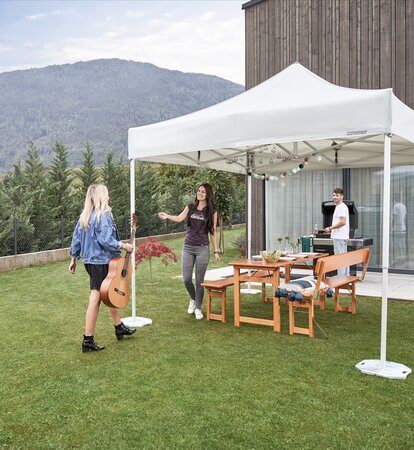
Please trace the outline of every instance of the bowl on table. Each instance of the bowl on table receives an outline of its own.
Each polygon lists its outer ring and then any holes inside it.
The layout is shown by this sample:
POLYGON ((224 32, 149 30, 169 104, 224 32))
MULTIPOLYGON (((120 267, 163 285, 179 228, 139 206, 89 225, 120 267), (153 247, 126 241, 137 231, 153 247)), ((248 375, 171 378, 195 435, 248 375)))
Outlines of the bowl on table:
POLYGON ((274 262, 278 261, 282 254, 282 251, 280 250, 276 250, 272 251, 261 251, 260 253, 264 261, 269 262, 274 262))

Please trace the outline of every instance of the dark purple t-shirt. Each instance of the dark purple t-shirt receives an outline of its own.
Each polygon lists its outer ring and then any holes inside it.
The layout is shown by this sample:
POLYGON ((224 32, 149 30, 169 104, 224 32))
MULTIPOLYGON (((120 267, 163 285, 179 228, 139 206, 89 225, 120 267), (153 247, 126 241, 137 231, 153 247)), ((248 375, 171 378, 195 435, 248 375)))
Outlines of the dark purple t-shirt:
MULTIPOLYGON (((189 218, 189 227, 187 231, 184 243, 186 244, 195 246, 208 245, 209 243, 207 225, 206 227, 205 209, 202 210, 194 209, 189 218)), ((189 211, 192 211, 193 203, 188 205, 189 211)), ((217 211, 213 210, 213 214, 217 211)))

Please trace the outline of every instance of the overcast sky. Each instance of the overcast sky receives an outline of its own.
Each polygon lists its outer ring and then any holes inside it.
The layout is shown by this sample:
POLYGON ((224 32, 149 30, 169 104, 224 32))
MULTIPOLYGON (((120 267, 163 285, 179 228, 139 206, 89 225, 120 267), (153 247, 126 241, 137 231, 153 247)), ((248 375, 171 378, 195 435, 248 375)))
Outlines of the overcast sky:
POLYGON ((0 72, 103 58, 117 58, 152 63, 160 67, 188 72, 213 74, 244 85, 244 12, 240 6, 248 0, 191 0, 177 1, 173 0, 87 1, 70 1, 0 0, 0 72))

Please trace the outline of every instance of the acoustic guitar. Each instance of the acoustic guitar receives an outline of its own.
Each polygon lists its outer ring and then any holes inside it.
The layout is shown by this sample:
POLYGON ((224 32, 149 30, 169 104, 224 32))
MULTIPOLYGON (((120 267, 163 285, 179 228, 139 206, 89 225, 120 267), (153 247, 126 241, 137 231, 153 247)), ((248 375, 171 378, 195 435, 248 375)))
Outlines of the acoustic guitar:
MULTIPOLYGON (((124 308, 128 305, 130 297, 130 281, 132 274, 131 253, 127 252, 125 257, 116 257, 111 259, 109 263, 108 274, 102 283, 100 289, 100 297, 106 306, 116 308, 124 308)), ((134 213, 131 218, 131 232, 129 242, 132 245, 135 239, 136 225, 136 214, 134 213)))

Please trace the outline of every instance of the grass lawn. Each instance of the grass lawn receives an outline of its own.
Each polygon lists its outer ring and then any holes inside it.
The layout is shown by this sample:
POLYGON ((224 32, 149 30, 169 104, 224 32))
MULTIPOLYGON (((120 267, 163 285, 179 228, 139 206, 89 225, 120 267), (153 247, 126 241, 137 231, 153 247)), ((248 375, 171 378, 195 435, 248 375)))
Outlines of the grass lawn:
MULTIPOLYGON (((107 346, 103 352, 82 354, 81 344, 88 293, 88 279, 81 263, 74 277, 67 272, 68 263, 58 263, 0 274, 0 377, 0 449, 128 449, 132 448, 155 449, 406 449, 414 447, 414 375, 404 381, 384 379, 361 374, 353 366, 363 359, 379 359, 381 303, 379 299, 358 298, 357 316, 333 312, 333 301, 328 299, 326 312, 316 311, 316 320, 327 334, 327 339, 316 327, 316 339, 288 335, 288 313, 286 305, 282 305, 282 332, 276 335, 270 327, 243 324, 239 329, 233 326, 233 296, 230 288, 228 298, 228 323, 197 321, 187 314, 187 296, 181 281, 175 277, 180 274, 180 263, 164 266, 157 260, 153 262, 154 282, 150 283, 148 263, 141 264, 137 271, 138 316, 151 317, 153 325, 138 329, 134 337, 117 342, 106 306, 102 305, 95 336, 98 343, 107 346)), ((414 367, 413 336, 414 302, 389 301, 387 359, 414 367)), ((241 311, 260 317, 271 317, 272 305, 261 303, 260 295, 244 297, 241 311)), ((226 231, 225 263, 238 257, 230 242, 239 230, 226 231)), ((182 238, 166 242, 180 255, 182 238)), ((128 306, 122 315, 128 316, 132 313, 128 306)), ((212 261, 209 268, 219 267, 212 261)))

